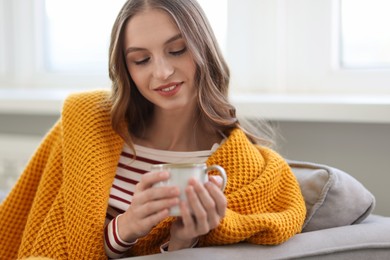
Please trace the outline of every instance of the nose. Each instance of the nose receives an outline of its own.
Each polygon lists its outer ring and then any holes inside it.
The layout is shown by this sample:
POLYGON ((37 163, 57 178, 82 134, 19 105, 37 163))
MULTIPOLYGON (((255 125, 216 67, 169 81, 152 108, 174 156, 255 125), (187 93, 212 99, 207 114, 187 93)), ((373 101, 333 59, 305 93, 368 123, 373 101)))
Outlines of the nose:
POLYGON ((164 57, 159 57, 161 58, 156 58, 154 63, 153 74, 154 77, 161 80, 165 80, 169 78, 174 72, 174 67, 168 59, 164 57))

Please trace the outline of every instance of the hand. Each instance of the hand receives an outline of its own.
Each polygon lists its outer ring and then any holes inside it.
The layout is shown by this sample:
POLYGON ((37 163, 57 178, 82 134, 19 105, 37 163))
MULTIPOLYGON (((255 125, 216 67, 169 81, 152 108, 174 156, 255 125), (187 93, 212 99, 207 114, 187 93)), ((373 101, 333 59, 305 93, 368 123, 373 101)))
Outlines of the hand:
POLYGON ((169 172, 149 172, 142 176, 141 180, 136 186, 131 206, 129 208, 125 213, 118 218, 118 228, 119 236, 124 240, 128 242, 132 242, 141 237, 149 233, 152 228, 164 219, 169 216, 169 208, 179 204, 179 189, 175 187, 153 187, 153 185, 161 181, 166 181, 169 177, 169 172))
POLYGON ((207 234, 211 230, 215 228, 219 225, 221 219, 224 217, 227 205, 227 201, 221 189, 222 183, 220 176, 210 176, 210 181, 203 185, 192 178, 186 190, 187 202, 181 202, 180 206, 181 214, 173 224, 170 231, 171 236, 169 244, 168 251, 172 251, 190 247, 198 238, 201 235, 207 234))

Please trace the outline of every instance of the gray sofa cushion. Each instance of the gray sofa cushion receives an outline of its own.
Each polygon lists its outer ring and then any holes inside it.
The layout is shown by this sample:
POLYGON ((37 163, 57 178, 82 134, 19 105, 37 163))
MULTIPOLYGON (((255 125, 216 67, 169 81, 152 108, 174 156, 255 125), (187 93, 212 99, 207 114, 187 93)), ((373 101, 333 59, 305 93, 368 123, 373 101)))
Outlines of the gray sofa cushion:
POLYGON ((362 184, 350 175, 338 169, 329 166, 307 162, 293 161, 288 162, 299 183, 304 197, 307 210, 306 218, 303 229, 303 232, 329 228, 359 223, 367 217, 372 211, 375 205, 375 198, 362 184))
POLYGON ((275 246, 266 246, 243 243, 230 245, 185 249, 177 251, 128 259, 152 260, 156 259, 161 260, 169 259, 173 260, 178 259, 211 259, 215 260, 224 259, 262 259, 266 260, 271 259, 389 259, 390 255, 390 218, 373 215, 371 215, 361 223, 357 225, 352 225, 309 232, 298 234, 283 244, 275 246))

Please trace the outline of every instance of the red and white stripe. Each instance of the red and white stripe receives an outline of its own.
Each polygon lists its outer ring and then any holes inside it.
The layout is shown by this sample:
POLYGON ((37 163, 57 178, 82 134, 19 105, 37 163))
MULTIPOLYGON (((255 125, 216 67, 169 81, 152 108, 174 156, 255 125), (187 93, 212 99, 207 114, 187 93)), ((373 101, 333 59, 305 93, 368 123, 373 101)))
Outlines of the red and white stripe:
POLYGON ((142 175, 150 171, 152 165, 164 163, 204 163, 211 154, 220 146, 216 143, 211 150, 190 152, 178 152, 153 149, 136 145, 137 156, 134 160, 134 155, 129 147, 125 146, 124 147, 119 160, 116 175, 110 191, 109 203, 106 215, 106 225, 104 235, 106 253, 109 258, 119 258, 129 250, 134 243, 129 243, 124 241, 119 237, 117 229, 117 217, 125 212, 130 206, 135 190, 135 186, 140 180, 142 175))
POLYGON ((118 217, 121 215, 119 215, 116 217, 111 221, 109 223, 105 228, 104 233, 105 248, 107 256, 110 258, 118 258, 122 256, 129 248, 137 242, 137 241, 130 243, 122 240, 119 236, 117 224, 118 217))

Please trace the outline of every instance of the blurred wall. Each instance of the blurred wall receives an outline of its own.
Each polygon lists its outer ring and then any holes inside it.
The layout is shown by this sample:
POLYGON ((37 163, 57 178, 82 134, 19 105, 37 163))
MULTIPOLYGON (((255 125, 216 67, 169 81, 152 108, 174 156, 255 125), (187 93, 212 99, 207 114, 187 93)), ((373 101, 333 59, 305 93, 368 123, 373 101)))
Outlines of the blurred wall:
POLYGON ((368 189, 373 193, 376 198, 376 204, 375 213, 390 216, 390 208, 388 205, 390 197, 390 169, 389 165, 390 161, 390 124, 335 123, 313 122, 278 122, 277 126, 283 138, 279 138, 279 152, 287 158, 291 159, 315 162, 323 164, 327 164, 340 169, 350 174, 362 183, 368 189))
MULTIPOLYGON (((374 213, 383 215, 390 216, 390 208, 387 203, 390 198, 390 169, 389 165, 390 159, 390 124, 339 123, 317 122, 292 122, 285 121, 281 122, 274 122, 276 128, 280 135, 277 139, 277 150, 284 156, 289 159, 308 161, 326 164, 339 168, 350 174, 365 185, 376 197, 377 203, 374 213)), ((0 137, 2 134, 25 135, 33 135, 38 140, 47 132, 59 116, 15 115, 0 114, 0 137)), ((31 147, 30 143, 30 148, 26 148, 30 154, 31 147)), ((23 150, 25 148, 21 147, 17 149, 23 150)), ((4 145, 0 143, 0 147, 4 145)))

